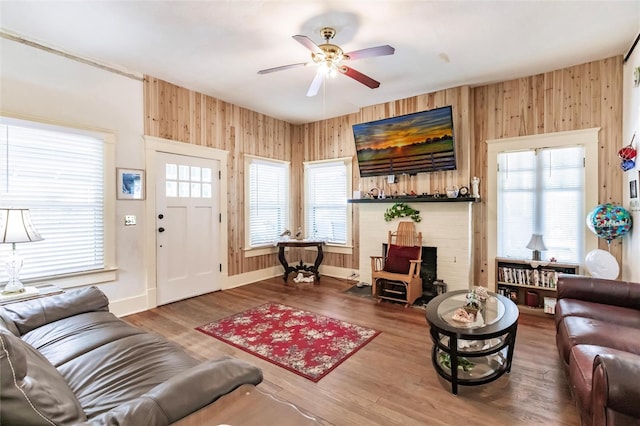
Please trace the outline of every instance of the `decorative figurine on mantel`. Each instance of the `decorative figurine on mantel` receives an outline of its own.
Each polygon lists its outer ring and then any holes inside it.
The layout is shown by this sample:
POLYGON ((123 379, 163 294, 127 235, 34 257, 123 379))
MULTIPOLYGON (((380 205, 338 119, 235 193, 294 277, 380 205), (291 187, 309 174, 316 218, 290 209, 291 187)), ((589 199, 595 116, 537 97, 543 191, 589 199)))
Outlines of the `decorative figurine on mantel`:
POLYGON ((478 198, 480 197, 479 190, 479 186, 480 180, 478 177, 474 176, 471 181, 472 189, 472 195, 474 198, 478 198))

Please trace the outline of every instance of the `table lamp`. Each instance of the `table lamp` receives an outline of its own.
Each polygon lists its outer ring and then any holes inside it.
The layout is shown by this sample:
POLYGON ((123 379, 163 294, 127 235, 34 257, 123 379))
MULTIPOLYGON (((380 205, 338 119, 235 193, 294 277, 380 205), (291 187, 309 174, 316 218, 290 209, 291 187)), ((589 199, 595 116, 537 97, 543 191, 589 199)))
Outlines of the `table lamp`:
POLYGON ((533 250, 532 256, 533 254, 532 260, 541 260, 541 251, 546 251, 547 249, 544 243, 542 234, 532 234, 531 238, 529 242, 526 247, 527 248, 533 250))
POLYGON ((20 293, 25 291, 23 284, 19 280, 20 271, 23 265, 23 260, 18 254, 16 250, 16 243, 30 242, 43 240, 32 224, 29 211, 28 209, 0 209, 0 244, 12 243, 12 253, 6 265, 6 269, 9 280, 1 294, 7 294, 20 293))

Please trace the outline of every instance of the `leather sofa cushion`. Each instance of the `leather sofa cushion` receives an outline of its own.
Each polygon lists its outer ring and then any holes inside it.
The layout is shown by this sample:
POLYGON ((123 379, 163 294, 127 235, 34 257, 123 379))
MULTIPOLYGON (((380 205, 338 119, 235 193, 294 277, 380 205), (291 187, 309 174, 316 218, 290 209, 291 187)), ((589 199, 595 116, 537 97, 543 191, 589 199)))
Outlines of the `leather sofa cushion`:
POLYGON ((640 354, 640 329, 619 325, 589 318, 569 316, 564 318, 558 327, 556 338, 559 354, 567 367, 569 362, 571 348, 579 344, 591 344, 633 353, 640 354))
POLYGON ((58 366, 58 369, 77 397, 86 415, 90 418, 103 413, 129 401, 139 397, 156 386, 200 363, 175 344, 155 335, 146 333, 122 338, 109 342, 58 366))
POLYGON ((0 410, 0 424, 13 425, 69 425, 84 421, 86 417, 76 397, 58 371, 37 351, 18 337, 4 328, 0 328, 0 395, 2 395, 2 406, 0 410))
POLYGON ((257 368, 241 360, 224 357, 216 360, 206 361, 179 374, 152 389, 140 397, 130 401, 96 417, 90 418, 91 424, 125 425, 123 424, 164 426, 175 422, 208 405, 244 384, 256 385, 262 381, 262 372, 257 368))
POLYGON ((115 340, 131 336, 146 334, 144 330, 133 327, 118 318, 110 312, 87 312, 46 324, 23 335, 22 339, 39 351, 56 367, 115 340))
POLYGON ((625 356, 626 352, 601 346, 585 344, 580 344, 572 348, 570 353, 569 370, 569 381, 578 409, 587 413, 590 418, 592 414, 592 389, 593 367, 594 360, 597 355, 608 354, 620 356, 625 356))
POLYGON ((569 274, 560 274, 558 279, 557 288, 557 299, 576 299, 609 305, 630 308, 640 310, 640 283, 636 283, 614 280, 603 279, 569 274))
POLYGON ((86 312, 99 311, 108 311, 108 298, 96 287, 90 287, 73 291, 72 297, 64 293, 57 295, 30 300, 5 306, 0 309, 0 315, 12 320, 20 333, 22 335, 45 324, 86 312))
POLYGON ((640 329, 640 310, 592 302, 568 298, 570 299, 559 299, 556 305, 555 318, 557 326, 563 318, 567 316, 585 317, 640 329))

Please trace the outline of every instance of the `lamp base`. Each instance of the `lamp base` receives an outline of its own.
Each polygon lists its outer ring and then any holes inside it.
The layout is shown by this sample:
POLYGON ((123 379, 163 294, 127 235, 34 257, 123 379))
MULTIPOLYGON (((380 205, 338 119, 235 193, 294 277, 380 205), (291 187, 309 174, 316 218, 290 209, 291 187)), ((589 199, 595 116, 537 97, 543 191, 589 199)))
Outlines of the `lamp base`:
POLYGON ((8 282, 1 293, 3 295, 17 294, 25 292, 25 288, 23 284, 18 280, 16 280, 8 282))
POLYGON ((22 268, 23 264, 23 259, 18 254, 16 250, 15 243, 12 243, 12 253, 10 257, 5 266, 9 279, 7 283, 2 292, 3 295, 21 293, 25 291, 23 283, 19 279, 20 272, 22 268))
POLYGON ((536 260, 537 261, 541 260, 541 252, 539 250, 536 250, 532 251, 532 260, 536 260))

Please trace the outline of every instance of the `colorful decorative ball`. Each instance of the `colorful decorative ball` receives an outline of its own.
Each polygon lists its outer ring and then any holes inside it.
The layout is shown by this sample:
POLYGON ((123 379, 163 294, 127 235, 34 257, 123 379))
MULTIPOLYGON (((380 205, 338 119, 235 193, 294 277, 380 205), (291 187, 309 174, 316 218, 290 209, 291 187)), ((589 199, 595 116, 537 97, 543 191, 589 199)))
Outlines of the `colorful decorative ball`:
POLYGON ((616 279, 619 274, 619 266, 614 256, 607 251, 598 249, 589 252, 585 258, 585 265, 592 277, 598 278, 611 279, 611 280, 616 279))
POLYGON ((609 243, 614 239, 622 236, 630 231, 632 224, 632 219, 628 211, 621 206, 610 203, 597 205, 587 216, 586 221, 587 227, 600 238, 606 239, 609 243))
POLYGON ((622 160, 630 160, 636 157, 637 153, 635 149, 634 149, 632 145, 628 145, 623 148, 619 150, 618 155, 622 160))
POLYGON ((627 171, 633 169, 635 166, 635 161, 631 159, 625 159, 627 160, 623 160, 621 164, 621 168, 623 171, 627 171))

